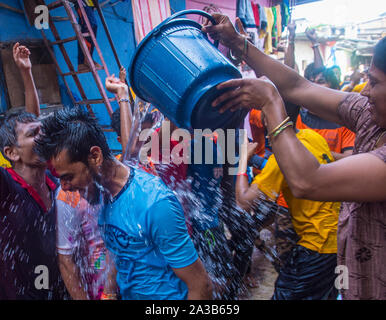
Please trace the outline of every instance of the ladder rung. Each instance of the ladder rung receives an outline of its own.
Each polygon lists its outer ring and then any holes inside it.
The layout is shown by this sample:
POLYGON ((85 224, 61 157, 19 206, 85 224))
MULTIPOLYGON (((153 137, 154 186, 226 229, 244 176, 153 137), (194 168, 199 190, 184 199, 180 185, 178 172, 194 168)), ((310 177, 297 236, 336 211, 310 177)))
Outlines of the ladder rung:
POLYGON ((61 7, 63 4, 61 0, 57 0, 59 1, 55 1, 47 5, 48 9, 51 10, 61 7))
POLYGON ((56 41, 52 42, 51 41, 51 45, 63 44, 64 43, 70 42, 78 39, 77 38, 75 35, 74 37, 72 37, 56 41))
MULTIPOLYGON (((60 40, 54 41, 49 44, 53 45, 56 45, 65 43, 77 40, 77 36, 74 36, 72 37, 60 40)), ((87 37, 91 34, 87 33, 82 33, 83 37, 87 37)))

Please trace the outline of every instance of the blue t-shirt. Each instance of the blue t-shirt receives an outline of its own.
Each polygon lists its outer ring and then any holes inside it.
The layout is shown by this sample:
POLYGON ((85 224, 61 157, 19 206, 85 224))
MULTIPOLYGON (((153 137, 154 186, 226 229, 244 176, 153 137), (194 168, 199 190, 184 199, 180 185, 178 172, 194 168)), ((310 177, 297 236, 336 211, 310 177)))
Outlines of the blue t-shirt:
POLYGON ((197 260, 198 255, 188 234, 182 208, 175 196, 159 178, 137 169, 130 167, 130 176, 125 186, 111 202, 107 203, 99 219, 99 224, 102 229, 106 247, 114 254, 117 271, 117 282, 123 299, 132 300, 146 300, 150 299, 161 300, 172 299, 179 300, 186 299, 188 291, 185 283, 177 277, 171 268, 181 268, 189 266, 197 260))
MULTIPOLYGON (((191 145, 192 163, 188 168, 188 175, 192 177, 192 191, 196 196, 200 202, 198 212, 192 211, 191 219, 193 227, 197 230, 202 231, 219 226, 218 212, 222 203, 221 183, 223 176, 223 166, 220 161, 221 157, 218 157, 218 152, 219 148, 215 142, 210 138, 205 137, 201 141, 193 140, 191 145), (210 143, 213 153, 213 161, 205 161, 206 156, 205 151, 205 140, 210 143), (201 164, 195 162, 200 158, 201 158, 201 164), (198 143, 202 143, 201 148, 197 147, 198 143), (201 156, 198 153, 201 152, 201 156)), ((207 157, 207 160, 211 160, 211 157, 207 157)))

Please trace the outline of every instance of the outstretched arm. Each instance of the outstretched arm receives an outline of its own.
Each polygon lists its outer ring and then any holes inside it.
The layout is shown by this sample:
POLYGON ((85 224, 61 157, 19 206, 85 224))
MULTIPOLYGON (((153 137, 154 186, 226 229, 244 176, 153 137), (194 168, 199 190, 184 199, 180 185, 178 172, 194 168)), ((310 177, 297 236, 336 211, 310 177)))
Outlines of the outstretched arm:
POLYGON ((14 60, 20 72, 22 77, 25 90, 25 101, 26 111, 34 114, 38 117, 40 114, 40 107, 39 100, 32 73, 32 65, 29 57, 31 52, 24 46, 22 46, 18 43, 16 43, 13 48, 13 54, 14 60))
POLYGON ((295 69, 295 53, 294 55, 295 47, 295 38, 296 34, 295 33, 296 29, 296 25, 293 21, 287 26, 289 34, 288 41, 288 45, 284 59, 284 64, 293 69, 295 69))
POLYGON ((255 47, 251 43, 247 42, 247 51, 244 50, 244 37, 238 34, 227 16, 216 14, 212 15, 218 24, 216 25, 204 26, 202 30, 210 35, 215 40, 220 40, 222 44, 231 48, 234 53, 243 56, 244 60, 253 68, 256 74, 261 75, 266 75, 276 86, 284 100, 292 103, 296 105, 301 105, 324 119, 337 123, 341 123, 337 111, 340 102, 345 98, 347 94, 339 91, 326 88, 310 82, 296 73, 294 70, 273 59, 266 55, 255 47))
POLYGON ((122 155, 125 155, 127 146, 129 140, 130 132, 132 124, 132 114, 131 109, 129 103, 129 90, 127 84, 121 79, 125 79, 126 71, 123 66, 120 71, 119 79, 113 75, 106 78, 105 85, 107 90, 112 93, 116 94, 119 103, 120 111, 121 137, 122 151, 122 155))
MULTIPOLYGON (((313 156, 297 138, 292 126, 288 126, 275 137, 271 139, 272 148, 280 168, 292 192, 295 197, 318 201, 356 201, 363 202, 386 201, 386 164, 373 154, 365 153, 347 157, 338 161, 327 164, 320 164, 317 159, 313 156)), ((269 133, 283 123, 287 116, 282 98, 276 88, 269 79, 263 77, 259 79, 240 79, 227 81, 219 86, 220 89, 233 88, 240 88, 236 90, 230 90, 215 100, 222 101, 226 95, 227 104, 221 108, 250 108, 254 106, 263 111, 267 124, 267 129, 269 133)))
POLYGON ((307 28, 306 31, 306 35, 310 41, 312 45, 312 47, 314 54, 314 67, 315 69, 319 69, 323 67, 324 65, 323 59, 321 55, 320 49, 319 47, 320 45, 318 41, 317 36, 315 29, 311 29, 307 28))

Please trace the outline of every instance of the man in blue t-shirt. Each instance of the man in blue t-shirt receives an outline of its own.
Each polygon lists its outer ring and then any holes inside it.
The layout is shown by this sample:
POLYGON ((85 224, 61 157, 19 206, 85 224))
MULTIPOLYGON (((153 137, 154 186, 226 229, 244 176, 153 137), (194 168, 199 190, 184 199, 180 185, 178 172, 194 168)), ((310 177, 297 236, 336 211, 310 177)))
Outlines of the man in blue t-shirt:
MULTIPOLYGON (((122 299, 211 299, 212 295, 210 280, 202 264, 188 235, 182 209, 175 196, 159 178, 131 167, 126 166, 115 158, 109 148, 102 130, 95 119, 80 109, 74 108, 57 111, 42 121, 42 133, 36 140, 38 153, 42 158, 50 160, 60 177, 62 189, 66 191, 79 191, 83 196, 103 189, 109 196, 99 222, 104 231, 105 246, 113 253, 117 272, 117 281, 122 299)), ((127 85, 123 84, 116 93, 120 99, 128 97, 127 85)), ((107 291, 106 296, 112 297, 113 293, 107 291)))
POLYGON ((214 297, 218 299, 233 299, 235 290, 231 286, 231 280, 234 275, 233 260, 231 251, 228 246, 223 223, 219 218, 219 211, 222 206, 223 197, 221 187, 221 182, 223 178, 223 169, 220 148, 217 144, 216 134, 199 137, 192 141, 191 146, 191 155, 192 161, 188 168, 188 175, 192 181, 191 186, 191 190, 197 201, 194 201, 194 207, 190 208, 190 212, 189 219, 191 223, 193 232, 192 238, 198 254, 210 276, 214 286, 214 297), (206 153, 206 144, 211 148, 207 149, 212 151, 213 157, 206 153))

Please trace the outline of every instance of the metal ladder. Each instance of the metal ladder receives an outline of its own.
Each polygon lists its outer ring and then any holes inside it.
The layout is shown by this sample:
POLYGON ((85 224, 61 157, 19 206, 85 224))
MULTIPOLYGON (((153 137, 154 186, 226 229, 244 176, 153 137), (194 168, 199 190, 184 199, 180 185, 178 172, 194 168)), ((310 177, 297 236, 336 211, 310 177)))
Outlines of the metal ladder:
MULTIPOLYGON (((88 111, 91 115, 96 116, 91 105, 104 103, 110 118, 113 112, 111 105, 112 101, 116 100, 116 97, 112 98, 108 98, 106 91, 96 68, 85 41, 85 37, 90 36, 95 46, 95 49, 98 54, 105 72, 108 77, 110 74, 95 36, 90 24, 89 20, 86 14, 81 0, 77 0, 80 9, 88 29, 87 33, 82 33, 73 9, 71 4, 65 0, 58 0, 46 5, 49 10, 49 26, 55 41, 50 41, 42 28, 41 33, 46 46, 53 60, 59 74, 63 80, 69 95, 74 105, 86 105, 88 111), (64 7, 75 34, 74 36, 63 39, 60 38, 58 31, 52 18, 51 11, 60 7, 64 7), (80 47, 83 52, 86 61, 90 67, 89 71, 83 72, 79 72, 75 70, 73 65, 65 48, 64 44, 73 41, 78 41, 80 47), (100 94, 102 98, 93 99, 89 99, 86 95, 78 75, 82 73, 91 73, 100 94), (60 67, 52 47, 54 44, 58 46, 68 67, 69 72, 63 72, 60 67), (72 77, 79 92, 82 100, 76 101, 66 79, 68 77, 72 77)), ((103 127, 104 132, 109 132, 114 131, 109 127, 103 127)))

